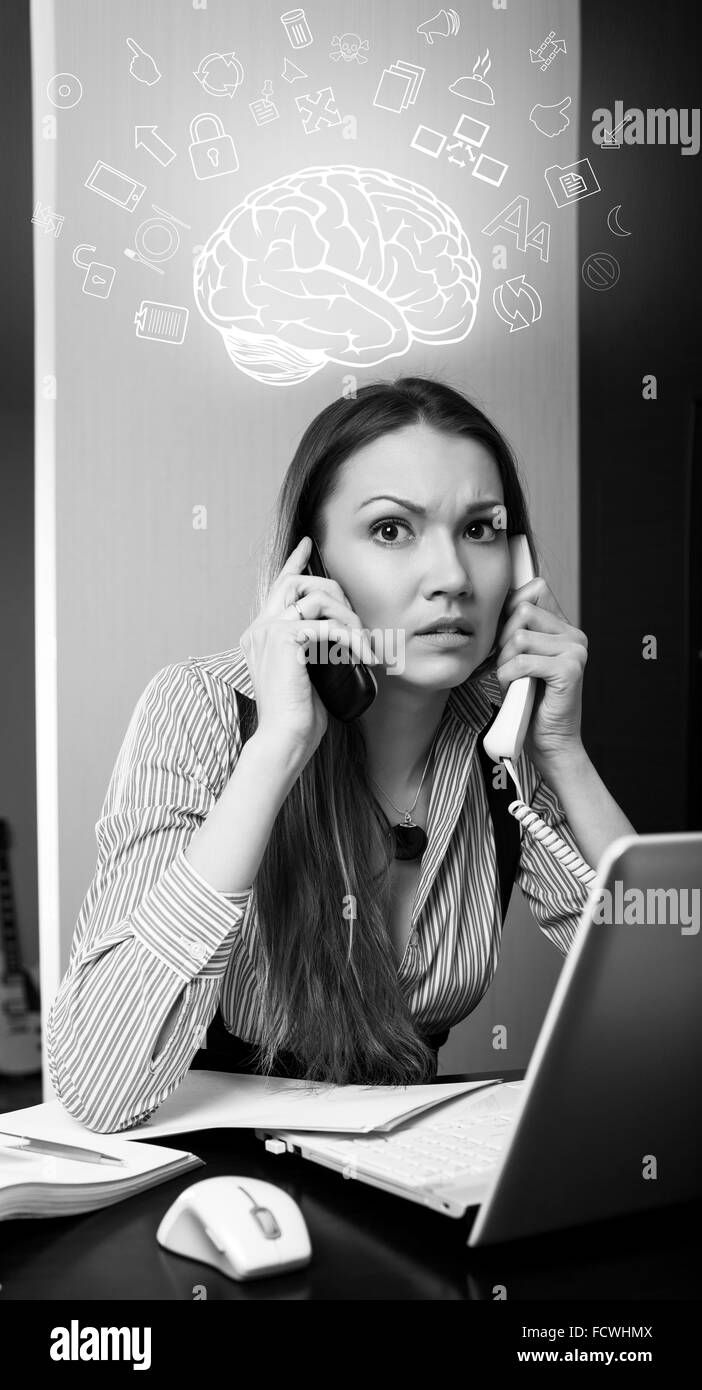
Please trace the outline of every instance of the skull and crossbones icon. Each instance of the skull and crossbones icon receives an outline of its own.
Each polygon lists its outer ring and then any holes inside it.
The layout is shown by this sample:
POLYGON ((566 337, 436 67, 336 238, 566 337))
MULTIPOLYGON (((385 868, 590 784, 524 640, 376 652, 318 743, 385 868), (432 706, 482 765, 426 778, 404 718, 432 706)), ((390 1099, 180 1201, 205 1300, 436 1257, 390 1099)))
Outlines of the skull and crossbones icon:
POLYGON ((341 36, 333 36, 331 41, 336 47, 336 52, 333 47, 329 55, 332 60, 337 61, 342 57, 347 63, 356 60, 359 64, 367 62, 367 58, 363 54, 369 47, 367 40, 362 41, 358 35, 351 33, 346 33, 341 36))

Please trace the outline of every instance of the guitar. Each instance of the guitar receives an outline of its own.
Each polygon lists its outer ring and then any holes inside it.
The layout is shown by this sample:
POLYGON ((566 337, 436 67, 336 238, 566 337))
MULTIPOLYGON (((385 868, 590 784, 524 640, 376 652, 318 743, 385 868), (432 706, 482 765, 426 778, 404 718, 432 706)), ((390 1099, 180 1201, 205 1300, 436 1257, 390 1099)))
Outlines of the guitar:
POLYGON ((10 841, 9 823, 0 817, 0 1075, 31 1075, 41 1071, 41 1031, 38 990, 34 981, 21 967, 15 920, 14 904, 7 853, 10 841))

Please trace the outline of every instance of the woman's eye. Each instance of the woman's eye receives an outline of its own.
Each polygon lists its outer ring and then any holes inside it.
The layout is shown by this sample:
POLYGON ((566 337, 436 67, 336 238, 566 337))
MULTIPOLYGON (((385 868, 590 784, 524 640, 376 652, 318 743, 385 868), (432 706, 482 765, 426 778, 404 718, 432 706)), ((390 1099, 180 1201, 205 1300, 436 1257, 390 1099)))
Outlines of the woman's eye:
MULTIPOLYGON (((399 526, 403 526, 407 527, 407 523, 397 519, 388 519, 375 524, 370 528, 372 536, 378 535, 382 530, 395 529, 399 526)), ((388 539, 384 537, 381 539, 385 540, 388 539)), ((390 544, 395 543, 391 541, 390 544)))
MULTIPOLYGON (((389 518, 376 523, 370 528, 371 534, 379 539, 389 548, 398 544, 398 542, 385 536, 381 536, 381 532, 402 527, 410 529, 408 523, 398 518, 389 518)), ((497 534, 490 521, 482 520, 476 520, 468 523, 465 529, 467 531, 475 527, 482 528, 482 538, 489 536, 491 540, 495 539, 497 534)), ((480 539, 473 535, 472 539, 480 539)))

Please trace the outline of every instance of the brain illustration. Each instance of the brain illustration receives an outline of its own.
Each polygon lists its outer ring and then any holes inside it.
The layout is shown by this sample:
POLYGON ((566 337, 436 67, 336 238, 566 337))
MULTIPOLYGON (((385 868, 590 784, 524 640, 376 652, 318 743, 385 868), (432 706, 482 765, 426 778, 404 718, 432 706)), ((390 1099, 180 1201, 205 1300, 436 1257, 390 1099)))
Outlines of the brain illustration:
POLYGON ((474 324, 480 288, 480 268, 456 214, 424 186, 377 169, 340 165, 305 168, 254 190, 227 215, 208 240, 194 265, 194 299, 204 318, 218 330, 233 364, 251 377, 268 384, 298 385, 332 361, 347 368, 369 367, 406 352, 413 343, 444 345, 465 339, 474 324))

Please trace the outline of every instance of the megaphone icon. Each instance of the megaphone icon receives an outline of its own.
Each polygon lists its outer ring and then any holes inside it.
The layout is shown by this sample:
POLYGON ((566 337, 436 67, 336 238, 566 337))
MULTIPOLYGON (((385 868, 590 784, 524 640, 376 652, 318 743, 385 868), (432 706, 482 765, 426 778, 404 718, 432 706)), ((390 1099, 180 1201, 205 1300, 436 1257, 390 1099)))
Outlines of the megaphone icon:
POLYGON ((417 33, 424 35, 429 44, 433 44, 433 35, 444 36, 455 35, 460 27, 460 18, 454 9, 447 11, 443 8, 431 19, 426 21, 417 27, 417 33))

